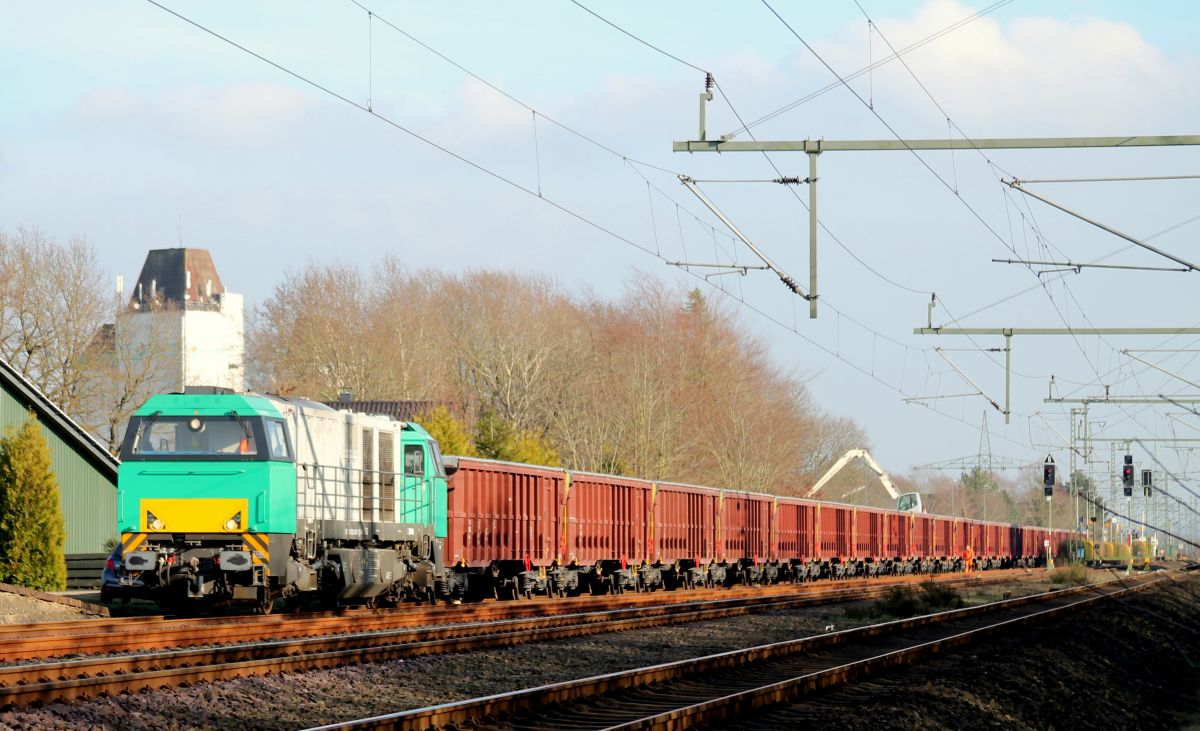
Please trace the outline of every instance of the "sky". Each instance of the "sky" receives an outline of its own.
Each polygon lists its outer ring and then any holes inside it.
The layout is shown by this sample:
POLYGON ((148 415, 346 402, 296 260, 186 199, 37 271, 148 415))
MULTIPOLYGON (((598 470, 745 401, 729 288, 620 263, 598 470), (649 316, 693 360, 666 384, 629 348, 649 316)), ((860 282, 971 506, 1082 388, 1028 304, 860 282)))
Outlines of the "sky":
MULTIPOLYGON (((1003 337, 914 336, 926 324, 969 327, 1200 327, 1200 273, 1095 269, 1061 272, 990 261, 1011 258, 1164 267, 1177 264, 1009 188, 1002 181, 1200 175, 1200 150, 1194 147, 1088 150, 824 153, 818 160, 819 318, 768 271, 729 272, 667 263, 760 263, 677 179, 751 181, 809 174, 801 153, 673 153, 671 142, 696 138, 705 69, 719 85, 707 112, 709 138, 727 134, 832 84, 832 88, 736 135, 764 140, 1163 135, 1200 133, 1200 60, 1194 40, 1200 8, 1189 2, 1002 2, 841 0, 823 3, 609 2, 442 3, 352 2, 2 2, 0 21, 0 230, 32 225, 61 240, 83 235, 94 245, 110 276, 134 280, 148 249, 184 245, 210 249, 225 284, 255 307, 288 272, 312 262, 369 265, 391 254, 413 271, 498 268, 549 273, 566 289, 616 299, 640 272, 673 287, 701 287, 765 341, 780 368, 803 379, 822 410, 860 422, 876 456, 891 472, 979 453, 985 412, 992 455, 1034 461, 1050 455, 1066 465, 1071 405, 1044 399, 1200 393, 1200 335, 1014 337, 1010 424, 978 391, 1004 405, 1003 337), (843 84, 841 79, 935 33, 930 42, 843 84)), ((1200 262, 1200 179, 1030 184, 1026 188, 1191 262, 1200 262)), ((808 283, 807 188, 763 182, 701 183, 704 192, 752 242, 804 287, 808 283)), ((1198 438, 1200 415, 1169 405, 1092 405, 1092 433, 1112 438, 1198 438)), ((1135 444, 1138 465, 1166 468, 1196 491, 1200 470, 1186 441, 1135 444)), ((1094 457, 1107 463, 1109 442, 1094 457)))

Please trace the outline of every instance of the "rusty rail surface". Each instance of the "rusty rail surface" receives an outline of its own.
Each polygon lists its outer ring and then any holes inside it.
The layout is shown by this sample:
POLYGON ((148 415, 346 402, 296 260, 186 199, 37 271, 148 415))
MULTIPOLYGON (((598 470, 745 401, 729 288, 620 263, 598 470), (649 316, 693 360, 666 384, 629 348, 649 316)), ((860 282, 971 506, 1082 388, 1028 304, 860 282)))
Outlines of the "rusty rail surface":
MULTIPOLYGON (((0 666, 0 706, 13 706, 152 689, 228 678, 335 667, 349 664, 510 645, 744 615, 760 611, 875 598, 884 595, 897 584, 893 581, 829 587, 821 591, 749 592, 741 596, 662 603, 662 597, 647 597, 657 603, 619 601, 616 608, 591 609, 573 601, 490 605, 497 611, 518 609, 527 616, 463 621, 428 627, 436 611, 411 620, 428 626, 375 629, 363 629, 357 622, 348 634, 346 616, 308 621, 337 622, 337 634, 318 636, 260 641, 226 646, 160 651, 49 662, 0 666)), ((948 586, 981 585, 1002 581, 1002 576, 984 578, 953 575, 936 582, 948 586)), ((257 624, 247 621, 234 624, 238 632, 263 632, 262 621, 283 618, 257 617, 257 624)), ((369 620, 404 619, 403 615, 363 614, 369 620)))
MULTIPOLYGON (((249 615, 180 619, 150 617, 52 622, 18 625, 0 625, 0 665, 23 660, 146 651, 291 638, 326 636, 346 632, 348 624, 357 632, 439 624, 499 620, 636 606, 661 606, 668 603, 687 603, 710 597, 767 599, 782 595, 812 595, 831 602, 853 600, 837 598, 849 587, 887 587, 929 580, 929 576, 906 576, 830 583, 825 582, 711 590, 611 596, 584 596, 565 599, 494 602, 435 607, 408 605, 394 609, 330 611, 298 615, 249 615)), ((1005 581, 1024 574, 1022 568, 973 575, 985 581, 1005 581)), ((964 574, 942 574, 934 581, 964 581, 964 574)))
POLYGON ((364 729, 421 729, 476 726, 503 728, 531 726, 547 729, 681 729, 703 724, 721 726, 773 706, 794 701, 807 693, 858 680, 897 666, 907 665, 991 635, 1081 609, 1095 602, 1146 589, 1165 579, 1162 575, 1131 581, 1115 580, 805 638, 611 674, 318 727, 308 731, 358 731, 364 729))

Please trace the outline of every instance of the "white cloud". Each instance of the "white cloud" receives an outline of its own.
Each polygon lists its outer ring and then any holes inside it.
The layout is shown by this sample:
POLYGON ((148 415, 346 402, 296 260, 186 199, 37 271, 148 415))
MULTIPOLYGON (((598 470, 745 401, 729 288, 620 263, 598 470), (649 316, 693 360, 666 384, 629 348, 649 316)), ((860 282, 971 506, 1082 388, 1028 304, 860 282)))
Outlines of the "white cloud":
POLYGON ((139 99, 123 88, 105 88, 87 94, 78 103, 74 116, 76 122, 86 125, 110 123, 126 128, 141 126, 166 135, 183 134, 209 142, 233 146, 255 145, 277 137, 318 104, 312 95, 284 86, 268 84, 237 84, 219 88, 192 86, 162 94, 145 95, 139 99))
POLYGON ((126 90, 117 88, 108 88, 91 92, 82 98, 79 103, 76 116, 80 121, 89 122, 121 121, 135 115, 139 110, 139 104, 126 90))
MULTIPOLYGON (((1151 44, 1131 25, 1092 17, 1078 17, 1065 20, 1031 16, 1002 20, 990 16, 976 20, 905 56, 905 60, 946 111, 968 131, 984 136, 1000 130, 1045 134, 1160 133, 1188 124, 1196 109, 1195 78, 1200 66, 1194 56, 1170 57, 1151 44)), ((931 0, 909 19, 874 18, 883 34, 898 49, 974 13, 973 9, 953 0, 931 0)), ((874 96, 886 118, 889 106, 928 118, 941 116, 898 61, 874 72, 874 96)), ((865 64, 866 32, 860 25, 845 29, 839 40, 821 45, 821 52, 844 74, 865 64)), ((874 45, 876 60, 884 53, 883 43, 877 38, 874 45)), ((856 88, 865 89, 866 78, 858 80, 856 88)))
POLYGON ((494 89, 468 76, 454 92, 451 105, 445 110, 445 117, 437 126, 437 139, 451 143, 466 144, 492 142, 516 137, 529 139, 532 145, 532 116, 530 112, 494 89))
POLYGON ((287 87, 268 84, 240 84, 217 89, 195 87, 171 94, 167 99, 168 112, 180 126, 197 136, 234 144, 255 144, 273 138, 302 117, 317 104, 313 95, 287 87))

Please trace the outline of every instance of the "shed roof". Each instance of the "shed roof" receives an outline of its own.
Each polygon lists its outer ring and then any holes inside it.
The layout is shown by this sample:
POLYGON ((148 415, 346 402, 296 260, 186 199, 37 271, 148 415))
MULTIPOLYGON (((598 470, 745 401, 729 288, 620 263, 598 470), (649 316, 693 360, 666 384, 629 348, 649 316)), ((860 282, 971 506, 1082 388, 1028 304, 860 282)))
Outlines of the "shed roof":
POLYGON ((23 375, 0 357, 0 385, 22 404, 36 414, 43 424, 69 445, 105 477, 116 483, 119 460, 111 454, 101 442, 64 412, 23 375))
POLYGON ((398 421, 412 421, 417 415, 428 412, 443 403, 429 400, 348 400, 326 401, 321 403, 339 410, 347 410, 367 414, 388 416, 398 421))

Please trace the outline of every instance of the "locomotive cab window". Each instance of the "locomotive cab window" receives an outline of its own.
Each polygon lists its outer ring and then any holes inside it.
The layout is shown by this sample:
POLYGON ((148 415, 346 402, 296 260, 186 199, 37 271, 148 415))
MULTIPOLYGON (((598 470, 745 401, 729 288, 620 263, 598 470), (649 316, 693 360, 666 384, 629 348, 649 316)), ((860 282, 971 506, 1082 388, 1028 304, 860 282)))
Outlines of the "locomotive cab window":
POLYGON ((424 451, 421 445, 404 445, 404 474, 407 476, 424 477, 424 451))
POLYGON ((122 446, 121 460, 266 460, 268 452, 260 447, 265 441, 261 417, 239 416, 231 412, 225 415, 185 415, 171 416, 154 414, 143 417, 134 417, 131 421, 122 446))
POLYGON ((446 477, 443 460, 437 440, 427 442, 431 452, 435 476, 440 477, 446 477))
POLYGON ((274 460, 291 460, 291 456, 284 422, 280 420, 270 419, 265 421, 267 442, 270 458, 274 460))

